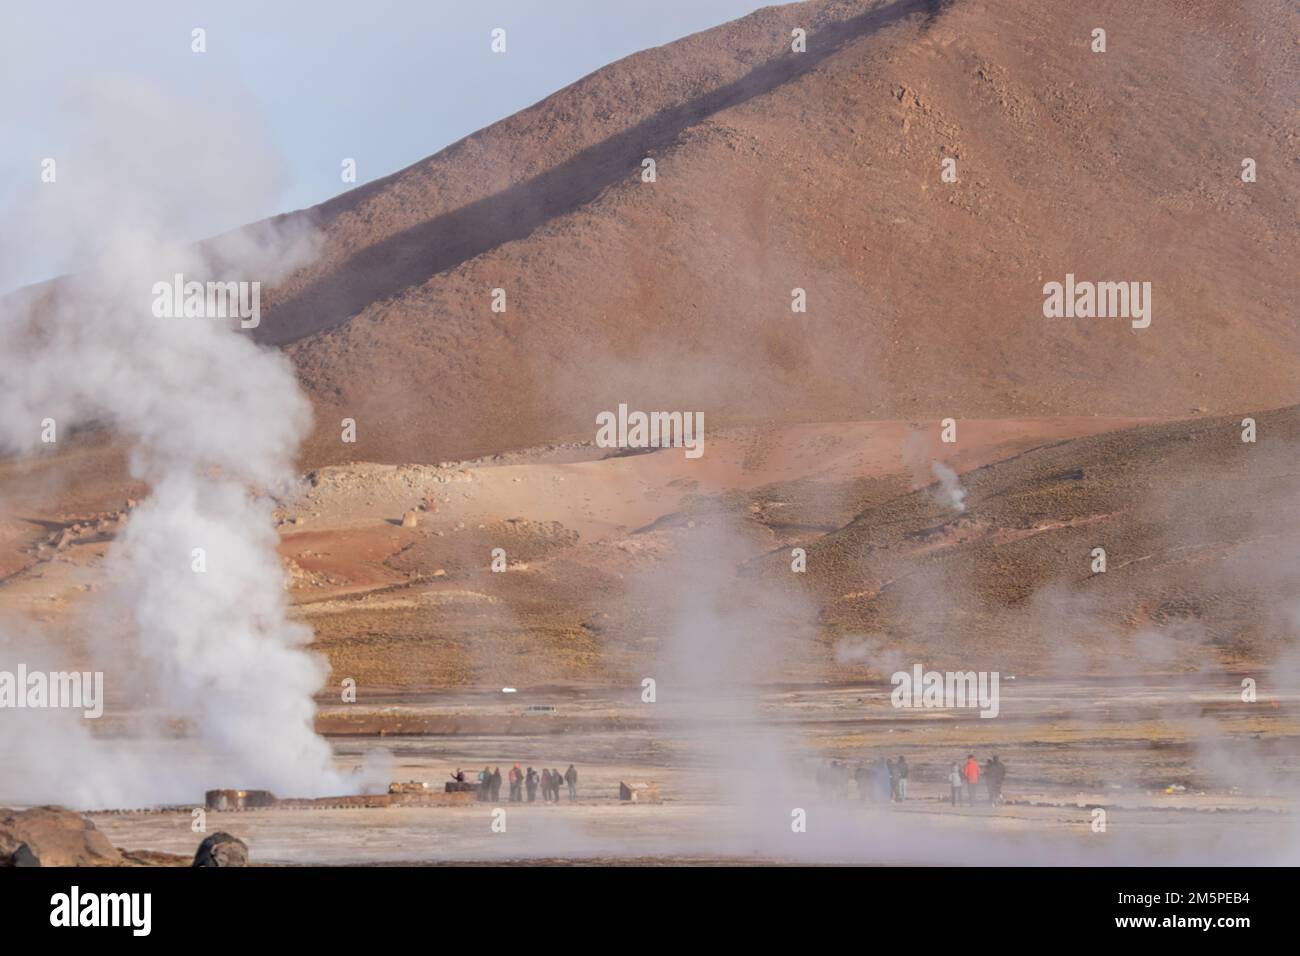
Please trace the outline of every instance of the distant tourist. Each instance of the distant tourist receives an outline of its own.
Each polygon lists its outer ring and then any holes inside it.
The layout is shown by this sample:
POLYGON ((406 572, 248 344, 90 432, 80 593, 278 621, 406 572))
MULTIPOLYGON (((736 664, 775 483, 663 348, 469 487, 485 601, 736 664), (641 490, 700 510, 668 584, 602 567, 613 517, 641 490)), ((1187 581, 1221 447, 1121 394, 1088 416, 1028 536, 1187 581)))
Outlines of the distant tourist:
POLYGON ((511 802, 521 802, 522 797, 521 793, 523 784, 524 776, 519 763, 515 763, 509 772, 509 798, 511 802))
POLYGON ((857 787, 860 800, 865 801, 870 794, 872 783, 872 772, 866 765, 859 764, 854 772, 853 777, 857 787))
POLYGON ((1001 802, 1002 798, 1001 790, 1006 773, 1006 767, 995 754, 984 768, 984 774, 989 795, 990 805, 995 806, 1001 802))
POLYGON ((531 766, 527 768, 525 779, 525 786, 527 793, 527 802, 535 802, 539 779, 537 772, 531 766))
POLYGON ((577 796, 577 785, 578 775, 574 765, 570 764, 564 775, 564 779, 567 784, 568 789, 569 801, 572 803, 576 802, 577 796))
POLYGON ((876 770, 876 780, 878 799, 882 802, 889 802, 892 798, 892 784, 891 779, 892 771, 888 759, 881 758, 877 761, 876 770))
POLYGON ((955 807, 960 805, 963 782, 963 776, 960 768, 957 763, 952 763, 949 778, 951 790, 951 803, 955 807))
POLYGON ((496 803, 499 799, 499 796, 502 784, 502 778, 499 766, 494 769, 490 779, 490 784, 491 800, 496 803))
POLYGON ((907 796, 907 786, 909 769, 903 756, 899 755, 895 764, 895 785, 896 797, 899 802, 905 801, 907 796))
POLYGON ((967 802, 969 806, 974 806, 977 785, 980 777, 980 766, 973 754, 969 754, 964 769, 963 775, 965 779, 967 794, 967 802))

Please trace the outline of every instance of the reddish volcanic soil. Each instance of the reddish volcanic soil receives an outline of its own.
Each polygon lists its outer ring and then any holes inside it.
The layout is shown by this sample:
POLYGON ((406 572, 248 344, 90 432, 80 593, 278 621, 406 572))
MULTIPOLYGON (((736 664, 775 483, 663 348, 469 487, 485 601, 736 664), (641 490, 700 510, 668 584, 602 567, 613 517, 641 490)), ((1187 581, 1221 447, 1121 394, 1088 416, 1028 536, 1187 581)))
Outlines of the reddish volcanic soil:
MULTIPOLYGON (((793 592, 790 666, 809 677, 835 672, 843 641, 887 639, 912 648, 989 651, 1040 664, 1044 629, 1125 634, 1188 624, 1218 661, 1256 657, 1280 611, 1258 597, 1195 598, 1212 571, 1240 583, 1272 546, 1271 511, 1294 484, 1277 443, 1294 432, 1295 411, 1275 413, 1244 479, 1258 494, 1228 495, 1246 461, 1232 458, 1237 413, 1295 403, 1300 362, 1296 301, 1295 44, 1300 15, 1289 3, 1168 0, 1071 5, 1039 0, 823 0, 774 8, 615 63, 403 171, 298 214, 321 229, 322 255, 267 296, 259 336, 286 349, 318 414, 302 457, 307 497, 282 502, 282 553, 293 594, 335 665, 390 686, 491 681, 523 660, 541 678, 599 676, 653 654, 667 626, 639 582, 687 559, 725 566, 769 593, 793 592), (674 451, 619 456, 591 447, 596 413, 619 406, 703 412, 708 452, 696 461, 674 451), (1152 282, 1152 321, 1043 318, 1043 285, 1065 277, 1152 282), (1083 556, 1104 541, 1131 572, 1092 579, 1083 556), (942 504, 934 460, 960 474, 967 511, 942 504), (790 576, 793 547, 808 550, 810 574, 790 576), (702 560, 700 535, 727 538, 724 550, 702 560), (939 421, 960 422, 956 444, 938 442, 939 421), (1240 181, 1242 156, 1257 160, 1258 182, 1240 181), (1180 512, 1151 490, 1182 487, 1180 512), (789 50, 794 27, 808 30, 808 52, 789 50), (341 419, 356 419, 357 443, 340 442, 341 419), (1107 52, 1089 48, 1095 26, 1107 29, 1107 52), (501 546, 512 574, 486 570, 501 546), (807 292, 807 312, 791 312, 792 289, 807 292), (939 178, 944 158, 957 160, 957 182, 939 178), (656 159, 656 182, 640 180, 643 158, 656 159), (506 312, 489 309, 496 288, 506 291, 506 312)), ((125 478, 122 448, 92 430, 47 457, 1 462, 0 601, 52 624, 69 622, 140 487, 125 478)))

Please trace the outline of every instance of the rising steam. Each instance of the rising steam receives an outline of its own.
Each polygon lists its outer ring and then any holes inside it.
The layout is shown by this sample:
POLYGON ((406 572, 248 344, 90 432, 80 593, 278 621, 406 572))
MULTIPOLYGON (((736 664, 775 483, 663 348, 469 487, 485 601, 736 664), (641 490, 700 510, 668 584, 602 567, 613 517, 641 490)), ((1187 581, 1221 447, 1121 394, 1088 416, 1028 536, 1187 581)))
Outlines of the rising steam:
MULTIPOLYGON (((88 621, 86 668, 104 670, 108 696, 133 713, 147 708, 159 718, 184 722, 206 756, 183 764, 129 755, 111 741, 97 740, 65 712, 41 711, 4 721, 0 747, 7 765, 6 796, 87 806, 193 800, 208 786, 266 787, 290 795, 342 791, 327 743, 313 732, 313 695, 325 681, 325 664, 303 650, 311 631, 289 620, 269 494, 291 483, 297 444, 310 423, 310 409, 284 356, 258 347, 231 322, 210 318, 154 318, 151 286, 179 272, 195 280, 224 279, 273 283, 311 257, 314 238, 303 230, 261 228, 229 236, 199 249, 186 243, 206 222, 197 213, 256 216, 278 193, 277 165, 260 134, 234 112, 202 111, 129 86, 110 85, 83 106, 97 121, 75 161, 64 161, 56 184, 34 184, 32 197, 10 219, 12 237, 37 236, 73 254, 76 275, 51 287, 25 290, 0 303, 0 351, 7 357, 0 392, 0 451, 23 452, 37 446, 42 420, 55 419, 61 446, 75 425, 100 424, 129 444, 131 473, 152 488, 114 544, 106 565, 108 586, 88 621), (204 570, 196 571, 195 549, 202 549, 204 570)), ((0 640, 7 661, 39 657, 34 633, 10 626, 0 640)))
POLYGON ((956 511, 960 513, 965 513, 965 505, 966 491, 961 485, 957 473, 950 467, 936 460, 932 464, 932 471, 939 483, 937 496, 956 511))

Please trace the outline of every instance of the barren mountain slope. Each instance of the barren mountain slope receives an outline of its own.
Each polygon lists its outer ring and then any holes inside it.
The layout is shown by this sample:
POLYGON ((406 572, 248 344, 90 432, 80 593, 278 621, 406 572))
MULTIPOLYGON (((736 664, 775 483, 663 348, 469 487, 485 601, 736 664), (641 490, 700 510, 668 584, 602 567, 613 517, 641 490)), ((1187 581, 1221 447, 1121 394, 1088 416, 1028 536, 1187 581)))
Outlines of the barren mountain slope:
MULTIPOLYGON (((369 684, 418 688, 502 682, 610 681, 631 686, 671 661, 675 641, 715 644, 739 627, 747 654, 734 662, 735 679, 847 681, 921 661, 927 666, 989 669, 1021 676, 1089 673, 1115 676, 1237 669, 1259 675, 1287 660, 1300 624, 1300 480, 1293 463, 1300 438, 1300 408, 1256 414, 1259 441, 1242 443, 1240 417, 1112 429, 1088 437, 1054 440, 1029 421, 1018 439, 975 422, 947 452, 966 492, 964 513, 898 458, 901 425, 759 431, 720 438, 717 458, 743 464, 741 476, 689 478, 690 466, 674 450, 560 466, 525 464, 473 468, 473 479, 437 495, 439 509, 413 530, 355 531, 385 541, 383 567, 400 584, 358 599, 312 599, 332 592, 328 582, 297 595, 337 673, 365 677, 369 684), (511 566, 505 574, 487 568, 492 547, 504 548, 511 566), (792 571, 793 547, 807 549, 806 572, 792 571), (813 446, 823 446, 825 469, 807 466, 813 446), (1093 572, 1098 546, 1106 551, 1105 572, 1093 572)), ((344 498, 324 485, 321 515, 283 545, 303 565, 356 575, 356 557, 362 550, 327 530, 344 498)), ((358 475, 356 494, 382 494, 383 482, 358 475)))
MULTIPOLYGON (((824 676, 840 641, 889 632, 895 646, 1036 661, 1061 628, 1094 645, 1068 666, 1101 667, 1115 640, 1169 624, 1225 661, 1266 659, 1286 626, 1295 561, 1272 516, 1297 496, 1279 433, 1294 443, 1294 409, 1261 415, 1261 445, 1240 446, 1234 416, 1082 439, 985 467, 1030 446, 1142 420, 1285 405, 1297 399, 1294 65, 1298 14, 1275 0, 1067 4, 1036 0, 925 2, 791 4, 625 59, 409 169, 304 213, 323 228, 322 257, 271 295, 259 335, 286 346, 319 413, 305 463, 454 461, 576 437, 590 442, 596 412, 618 406, 705 411, 709 446, 698 462, 672 451, 580 462, 585 483, 562 484, 553 448, 516 462, 526 468, 482 502, 479 489, 439 489, 442 515, 402 529, 416 468, 392 477, 361 466, 352 497, 281 531, 291 578, 328 653, 383 682, 473 681, 532 666, 569 678, 638 665, 665 636, 657 588, 685 562, 743 568, 774 594, 792 593, 790 650, 801 674, 824 676), (1044 319, 1041 284, 1065 276, 1153 282, 1152 326, 1134 330, 1126 319, 1044 319), (968 514, 955 516, 927 490, 928 462, 906 464, 907 422, 932 423, 954 416, 964 435, 949 463, 968 476, 968 514), (385 588, 409 589, 394 604, 322 606, 385 588), (504 576, 484 568, 503 535, 515 566, 504 576), (1220 477, 1248 464, 1246 497, 1225 490, 1220 477), (789 574, 789 547, 810 547, 808 575, 789 574), (723 443, 723 426, 753 423, 751 438, 723 443), (1104 545, 1112 566, 1093 576, 1088 553, 1104 545), (789 52, 792 28, 809 29, 808 53, 789 52), (339 442, 341 417, 357 419, 358 443, 339 442), (1259 182, 1239 180, 1242 155, 1258 161, 1259 182), (942 158, 957 158, 958 183, 940 181, 942 158), (1107 29, 1107 53, 1088 49, 1095 26, 1107 29), (508 312, 490 312, 492 288, 506 289, 508 312), (808 313, 790 312, 794 287, 807 290, 808 313), (640 182, 643 157, 657 159, 657 182, 640 182), (866 473, 840 467, 854 455, 876 463, 866 473), (974 421, 989 433, 971 452, 974 421), (693 540, 715 525, 722 543, 693 540), (816 422, 784 435, 786 421, 816 422)), ((123 448, 109 435, 72 436, 57 453, 0 463, 9 516, 0 525, 0 571, 8 600, 41 616, 76 607, 132 498, 147 490, 123 477, 123 448)))
POLYGON ((344 195, 315 211, 327 237, 321 261, 282 288, 261 330, 288 348, 320 413, 308 462, 440 460, 591 433, 596 411, 631 406, 703 410, 709 422, 1063 414, 1166 415, 1288 404, 1296 399, 1300 354, 1296 301, 1296 10, 1277 0, 1069 4, 1037 0, 922 2, 799 4, 767 9, 729 25, 626 59, 388 179, 344 195), (1152 282, 1152 326, 1134 330, 1126 318, 1044 319, 1042 285, 1070 273, 1079 279, 1152 282), (358 420, 358 443, 339 443, 340 418, 358 420), (808 53, 790 52, 790 30, 808 28, 808 53), (940 181, 942 158, 956 158, 958 183, 940 181), (806 289, 808 313, 791 312, 792 289, 806 289), (1107 52, 1090 51, 1091 30, 1107 29, 1107 52), (657 182, 640 181, 642 158, 657 160, 657 182), (1242 158, 1257 161, 1258 182, 1241 182, 1242 158), (507 312, 490 311, 494 288, 506 290, 507 312))
MULTIPOLYGON (((808 546, 808 572, 798 577, 819 610, 825 643, 850 634, 942 661, 1054 669, 1123 673, 1268 663, 1295 646, 1300 621, 1300 476, 1294 464, 1300 441, 1300 407, 1257 414, 1258 441, 1242 442, 1241 416, 1127 429, 1048 445, 960 476, 967 493, 964 512, 957 513, 935 486, 866 509, 852 523, 808 546), (1097 566, 1095 548, 1105 549, 1105 564, 1097 566)), ((789 578, 789 553, 775 552, 748 569, 773 584, 789 578)))

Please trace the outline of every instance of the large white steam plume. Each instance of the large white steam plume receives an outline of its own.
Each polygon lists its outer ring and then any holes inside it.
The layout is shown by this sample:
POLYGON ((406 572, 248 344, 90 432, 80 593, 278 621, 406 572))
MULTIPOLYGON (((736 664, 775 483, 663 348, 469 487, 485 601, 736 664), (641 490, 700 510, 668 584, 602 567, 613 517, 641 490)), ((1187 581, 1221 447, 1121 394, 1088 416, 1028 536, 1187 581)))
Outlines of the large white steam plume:
MULTIPOLYGON (((0 303, 0 451, 21 453, 38 444, 43 420, 54 419, 62 442, 75 424, 101 423, 130 447, 132 473, 151 487, 108 554, 106 587, 90 623, 88 667, 105 670, 106 695, 185 723, 202 748, 203 759, 171 766, 95 736, 65 712, 9 712, 0 724, 0 752, 7 759, 5 797, 99 806, 196 799, 204 786, 266 787, 291 796, 342 791, 327 743, 313 731, 314 696, 325 680, 325 664, 304 650, 311 632, 289 619, 268 494, 292 481, 294 457, 311 411, 284 356, 255 345, 235 322, 214 318, 156 318, 153 285, 173 278, 273 283, 310 257, 314 240, 305 230, 259 228, 195 248, 190 230, 218 222, 195 213, 254 217, 268 208, 280 186, 277 164, 262 134, 237 111, 178 102, 123 84, 109 84, 81 104, 94 121, 85 143, 59 164, 55 183, 33 182, 32 194, 9 219, 2 253, 20 258, 19 246, 33 236, 72 258, 59 264, 76 270, 52 295, 29 289, 0 303)), ((32 650, 31 633, 10 628, 0 644, 7 660, 32 650)))

